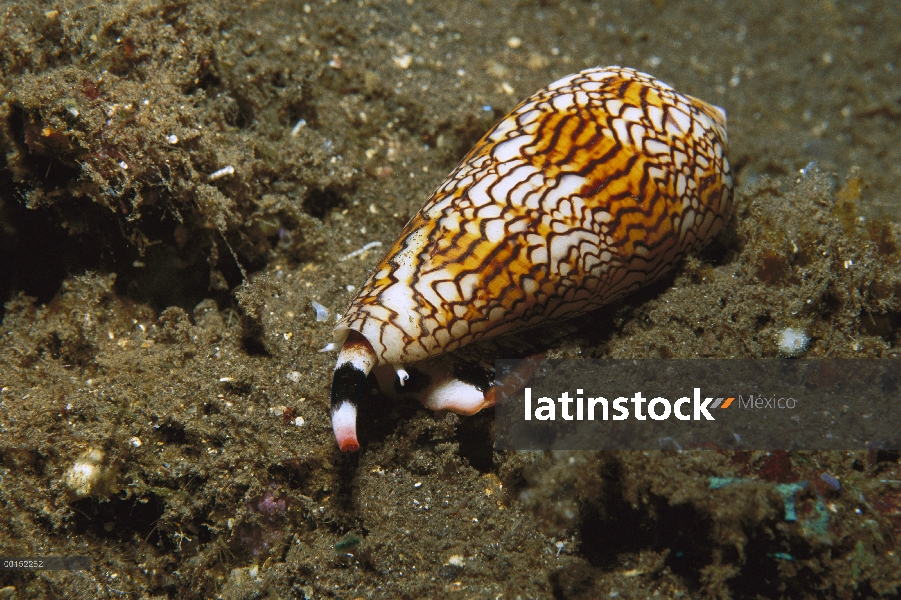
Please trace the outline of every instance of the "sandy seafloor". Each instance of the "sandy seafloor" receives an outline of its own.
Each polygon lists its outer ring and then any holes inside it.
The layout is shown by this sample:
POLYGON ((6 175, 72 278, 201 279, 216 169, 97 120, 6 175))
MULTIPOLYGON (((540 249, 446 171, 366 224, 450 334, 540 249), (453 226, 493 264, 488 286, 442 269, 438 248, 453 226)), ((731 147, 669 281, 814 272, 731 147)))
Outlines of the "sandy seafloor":
POLYGON ((329 428, 328 389, 335 353, 321 353, 335 320, 380 257, 379 249, 344 258, 374 240, 386 246, 471 145, 515 103, 558 77, 595 65, 633 66, 728 111, 737 216, 711 247, 670 277, 625 301, 559 327, 551 343, 523 334, 557 358, 777 358, 777 335, 789 326, 807 332, 806 357, 901 359, 901 277, 898 222, 901 209, 901 5, 894 1, 536 2, 337 1, 0 3, 0 317, 0 556, 90 556, 89 571, 0 571, 0 598, 647 598, 868 598, 901 594, 901 469, 894 451, 751 453, 716 451, 551 454, 494 452, 490 413, 469 418, 431 413, 413 403, 377 397, 361 413, 362 452, 341 456, 329 428), (810 481, 795 497, 798 519, 788 522, 779 484, 810 481), (743 484, 711 490, 711 477, 745 478, 743 484), (87 482, 71 476, 76 462, 94 474, 87 482), (317 322, 314 301, 331 311, 328 321, 317 322), (842 482, 838 491, 819 478, 824 472, 842 482))

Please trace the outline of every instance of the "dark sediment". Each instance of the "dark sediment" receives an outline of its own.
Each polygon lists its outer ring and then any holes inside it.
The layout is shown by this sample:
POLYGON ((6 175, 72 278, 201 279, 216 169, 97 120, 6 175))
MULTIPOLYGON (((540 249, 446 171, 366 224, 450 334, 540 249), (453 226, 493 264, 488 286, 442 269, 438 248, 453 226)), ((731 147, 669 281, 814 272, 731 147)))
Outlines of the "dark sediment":
POLYGON ((340 314, 381 251, 340 259, 371 240, 387 245, 471 145, 518 100, 563 74, 608 63, 635 67, 729 111, 730 157, 737 172, 737 218, 713 244, 669 279, 566 327, 551 356, 612 358, 777 357, 777 334, 788 326, 808 332, 807 358, 901 358, 901 238, 898 233, 901 119, 899 7, 891 2, 794 4, 776 2, 455 4, 416 2, 241 3, 3 4, 0 11, 0 296, 5 305, 0 316, 0 556, 88 555, 89 571, 0 571, 0 590, 12 585, 19 597, 503 597, 589 598, 618 592, 620 597, 867 597, 898 593, 901 569, 895 549, 901 526, 898 455, 890 452, 746 454, 697 451, 678 454, 632 452, 547 456, 493 452, 490 416, 440 416, 405 402, 384 400, 365 414, 362 452, 347 457, 336 450, 328 418, 328 389, 334 354, 320 354, 334 322, 316 322, 313 300, 340 314), (777 482, 818 479, 824 471, 842 480, 842 490, 813 485, 797 496, 799 521, 787 523, 777 482), (66 475, 77 460, 98 472, 96 484, 82 497, 66 475), (755 485, 710 490, 710 476, 756 478, 755 485))

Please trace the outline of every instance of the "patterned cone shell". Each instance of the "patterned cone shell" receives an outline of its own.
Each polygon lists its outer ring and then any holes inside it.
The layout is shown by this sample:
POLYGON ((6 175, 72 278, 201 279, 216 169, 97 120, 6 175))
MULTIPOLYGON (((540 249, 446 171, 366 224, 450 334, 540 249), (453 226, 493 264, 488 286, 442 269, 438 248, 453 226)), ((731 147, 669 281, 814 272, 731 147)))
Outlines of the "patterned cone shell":
POLYGON ((596 309, 658 278, 716 235, 732 211, 732 177, 725 153, 727 138, 724 111, 679 92, 650 76, 628 68, 593 68, 564 78, 530 96, 485 135, 415 215, 346 311, 333 335, 340 346, 351 329, 360 332, 371 344, 381 364, 402 365, 454 350, 477 340, 596 309))

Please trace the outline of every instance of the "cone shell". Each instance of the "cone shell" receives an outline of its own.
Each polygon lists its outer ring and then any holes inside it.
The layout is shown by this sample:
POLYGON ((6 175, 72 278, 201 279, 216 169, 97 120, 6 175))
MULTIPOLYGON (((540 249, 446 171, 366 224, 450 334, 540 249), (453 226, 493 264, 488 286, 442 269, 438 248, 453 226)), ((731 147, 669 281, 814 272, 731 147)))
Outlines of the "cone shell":
POLYGON ((670 271, 685 255, 707 243, 720 229, 732 210, 732 179, 726 152, 726 118, 722 110, 679 92, 650 76, 629 68, 592 68, 559 80, 529 97, 487 133, 415 215, 348 308, 333 335, 341 345, 351 329, 359 332, 370 342, 380 364, 402 365, 447 352, 472 342, 553 319, 569 318, 607 304, 670 271))

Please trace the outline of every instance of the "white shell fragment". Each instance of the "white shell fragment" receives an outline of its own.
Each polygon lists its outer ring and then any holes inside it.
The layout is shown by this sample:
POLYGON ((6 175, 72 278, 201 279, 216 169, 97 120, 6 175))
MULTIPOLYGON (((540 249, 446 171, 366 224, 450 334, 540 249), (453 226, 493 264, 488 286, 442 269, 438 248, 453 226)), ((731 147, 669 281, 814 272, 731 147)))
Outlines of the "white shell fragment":
POLYGON ((329 312, 327 308, 321 304, 315 301, 311 301, 311 304, 314 309, 316 313, 316 322, 322 322, 326 321, 329 317, 329 312))
POLYGON ((345 261, 360 255, 373 248, 380 247, 383 243, 379 241, 373 241, 356 250, 351 252, 344 256, 339 260, 345 261))
POLYGON ((225 167, 214 172, 209 175, 209 180, 213 181, 235 173, 235 169, 233 165, 229 165, 225 167))
POLYGON ((68 488, 79 498, 90 496, 95 490, 104 477, 107 470, 103 463, 105 454, 100 450, 95 448, 90 448, 79 457, 66 473, 65 482, 68 488))

